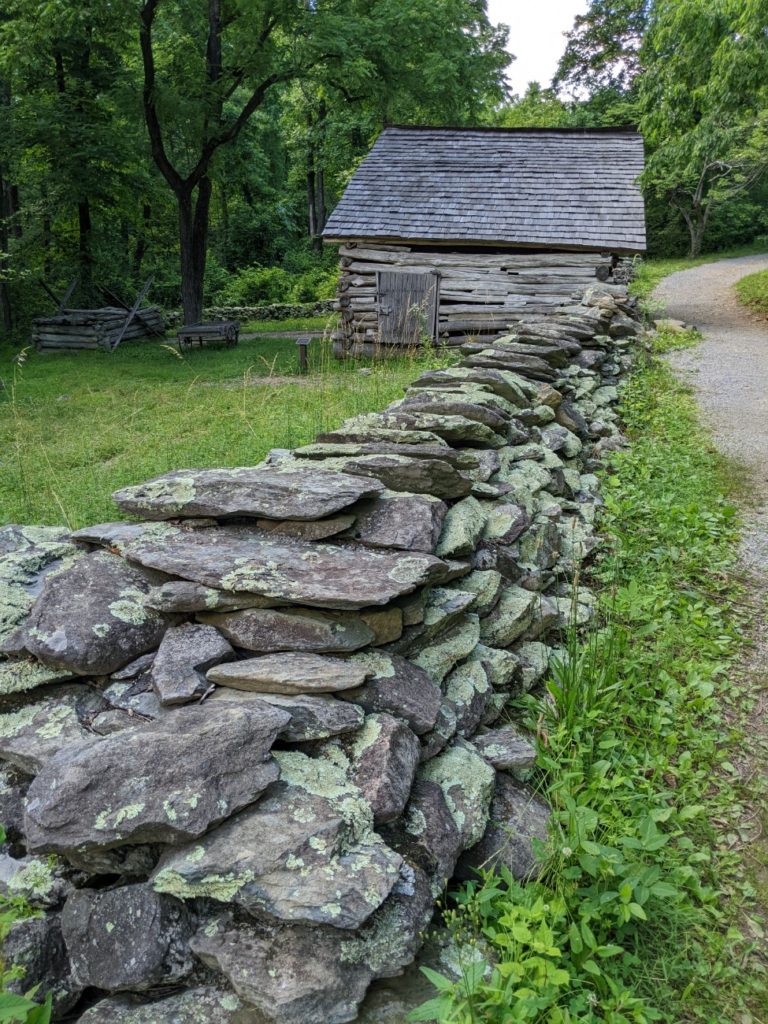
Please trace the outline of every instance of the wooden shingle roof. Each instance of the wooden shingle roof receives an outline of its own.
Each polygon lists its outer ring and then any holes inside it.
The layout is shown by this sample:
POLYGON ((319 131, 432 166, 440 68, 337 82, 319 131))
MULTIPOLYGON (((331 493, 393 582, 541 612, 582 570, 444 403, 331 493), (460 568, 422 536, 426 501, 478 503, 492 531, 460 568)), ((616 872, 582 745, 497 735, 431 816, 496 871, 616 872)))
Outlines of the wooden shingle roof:
POLYGON ((579 129, 459 129, 400 127, 385 129, 359 167, 327 223, 323 236, 329 241, 360 238, 423 243, 495 245, 634 253, 645 250, 644 203, 636 180, 644 165, 643 138, 633 130, 579 129))

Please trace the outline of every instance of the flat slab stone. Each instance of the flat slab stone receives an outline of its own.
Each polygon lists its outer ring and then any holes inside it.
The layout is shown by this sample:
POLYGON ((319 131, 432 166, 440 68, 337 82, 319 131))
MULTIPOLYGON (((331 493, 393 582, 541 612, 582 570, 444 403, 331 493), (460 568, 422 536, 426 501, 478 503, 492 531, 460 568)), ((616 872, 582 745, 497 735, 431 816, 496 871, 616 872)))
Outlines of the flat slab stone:
POLYGON ((227 592, 185 580, 172 580, 150 589, 144 603, 149 607, 164 613, 192 613, 200 611, 227 611, 255 607, 260 608, 272 606, 275 602, 257 595, 245 593, 227 592))
POLYGON ((120 995, 102 1000, 85 1012, 78 1020, 78 1024, 263 1024, 263 1020, 256 1011, 248 1007, 233 991, 212 987, 195 987, 163 999, 147 1003, 129 995, 120 995))
POLYGON ((376 551, 355 546, 336 546, 269 537, 246 527, 229 526, 202 530, 183 530, 163 524, 126 528, 110 525, 89 530, 89 537, 100 537, 102 543, 119 543, 125 557, 144 566, 227 591, 255 593, 288 603, 339 609, 387 605, 392 599, 443 577, 448 570, 446 563, 425 553, 413 554, 376 551))
POLYGON ((272 520, 261 518, 256 519, 255 524, 258 528, 264 531, 309 541, 315 541, 324 539, 337 535, 349 528, 355 521, 355 513, 344 513, 322 519, 309 521, 295 520, 272 520))
POLYGON ((260 693, 303 694, 333 692, 362 687, 369 673, 364 664, 310 653, 285 652, 279 655, 268 655, 219 665, 208 672, 208 680, 221 686, 260 693))
POLYGON ((259 705, 268 704, 289 716, 288 720, 280 729, 281 738, 290 742, 303 742, 324 739, 356 730, 362 726, 364 717, 362 709, 353 704, 338 700, 328 694, 310 695, 287 695, 265 692, 252 693, 221 687, 210 697, 210 702, 229 702, 248 706, 248 700, 254 700, 259 705))
POLYGON ((331 928, 288 926, 270 929, 225 921, 218 928, 213 923, 200 928, 191 941, 192 949, 204 964, 222 973, 244 1002, 255 1007, 262 1016, 259 1024, 346 1024, 354 1020, 374 973, 366 964, 346 959, 341 955, 343 938, 331 928))
POLYGON ((62 929, 76 981, 84 988, 93 987, 109 991, 131 990, 140 991, 157 985, 178 982, 190 973, 194 963, 187 941, 194 930, 192 919, 183 903, 155 892, 145 883, 104 890, 79 889, 69 896, 62 912, 62 929))
POLYGON ((451 367, 440 370, 424 372, 410 387, 432 389, 439 387, 454 388, 457 383, 469 383, 486 387, 492 392, 499 395, 519 409, 530 405, 532 399, 536 394, 536 388, 522 376, 504 370, 490 369, 474 369, 467 367, 451 367))
POLYGON ((31 851, 80 853, 125 845, 157 842, 180 843, 193 838, 255 800, 278 775, 278 767, 269 753, 278 731, 288 723, 288 715, 261 703, 258 708, 218 706, 186 707, 135 730, 129 730, 64 749, 48 761, 29 788, 24 826, 31 851))
POLYGON ((163 706, 181 704, 203 697, 209 686, 205 674, 208 669, 223 662, 230 661, 236 657, 234 649, 214 626, 195 623, 185 623, 169 628, 163 637, 150 671, 152 685, 163 706))
POLYGON ((355 651, 372 643, 374 639, 374 632, 360 616, 342 612, 334 613, 298 608, 252 609, 223 613, 201 613, 198 618, 216 628, 236 646, 248 650, 266 653, 286 651, 325 653, 343 653, 355 651))
POLYGON ((156 611, 145 607, 144 600, 151 584, 146 575, 117 556, 106 552, 91 552, 78 559, 67 569, 46 579, 43 589, 27 619, 5 643, 12 653, 27 652, 45 664, 81 675, 106 675, 122 667, 140 655, 154 649, 159 643, 168 624, 156 611))
POLYGON ((310 758, 298 752, 277 752, 282 777, 257 804, 193 844, 165 854, 153 876, 154 889, 183 899, 206 898, 235 904, 252 913, 268 915, 286 922, 326 925, 343 929, 360 927, 389 895, 397 879, 402 859, 373 832, 370 807, 344 770, 325 758, 310 758))
MULTIPOLYGON (((470 492, 472 479, 454 467, 446 460, 412 457, 406 448, 402 454, 365 455, 348 457, 327 457, 322 462, 323 466, 343 473, 376 478, 392 491, 431 495, 443 499, 460 497, 470 492)), ((311 464, 305 460, 298 460, 294 464, 311 464)), ((472 424, 480 429, 481 424, 472 424)))
POLYGON ((354 665, 367 673, 367 678, 362 686, 342 692, 339 696, 358 705, 368 713, 385 712, 403 719, 417 736, 428 731, 435 725, 442 698, 440 689, 424 670, 396 654, 372 651, 354 655, 347 661, 347 665, 354 665))
POLYGON ((4 660, 0 657, 0 696, 8 695, 25 692, 51 683, 67 681, 75 676, 74 672, 50 667, 30 658, 16 658, 4 660))
POLYGON ((114 493, 113 498, 122 511, 145 519, 156 520, 180 517, 194 517, 259 516, 271 519, 314 520, 331 515, 384 488, 375 481, 365 481, 339 473, 315 472, 294 473, 284 470, 259 467, 241 467, 230 469, 178 470, 136 486, 125 488, 114 493))

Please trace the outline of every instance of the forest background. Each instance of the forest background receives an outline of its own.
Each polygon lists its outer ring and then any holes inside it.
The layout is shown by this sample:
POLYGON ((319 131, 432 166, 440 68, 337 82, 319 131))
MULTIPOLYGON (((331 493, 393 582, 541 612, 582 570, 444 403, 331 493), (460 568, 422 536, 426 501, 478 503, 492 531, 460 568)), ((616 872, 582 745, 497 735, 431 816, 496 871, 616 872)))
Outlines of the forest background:
POLYGON ((153 302, 183 310, 187 323, 201 318, 203 305, 246 305, 327 299, 334 291, 336 255, 320 239, 324 223, 352 173, 384 126, 392 124, 529 127, 637 126, 646 138, 647 169, 641 183, 646 199, 651 256, 693 255, 751 241, 768 233, 768 0, 595 0, 573 24, 553 83, 532 83, 523 97, 511 94, 505 75, 510 61, 508 29, 489 20, 483 0, 85 0, 5 0, 0 15, 0 337, 21 338, 32 316, 47 308, 39 280, 60 292, 75 275, 80 281, 71 305, 103 305, 102 286, 129 297, 151 275, 153 302))

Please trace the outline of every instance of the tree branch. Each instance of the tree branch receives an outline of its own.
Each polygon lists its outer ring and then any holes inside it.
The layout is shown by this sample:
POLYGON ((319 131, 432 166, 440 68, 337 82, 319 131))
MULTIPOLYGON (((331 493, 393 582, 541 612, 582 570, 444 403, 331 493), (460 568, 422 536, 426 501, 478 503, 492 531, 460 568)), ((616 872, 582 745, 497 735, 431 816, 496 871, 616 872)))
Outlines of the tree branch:
POLYGON ((156 75, 152 39, 152 27, 161 0, 146 0, 141 12, 140 43, 144 75, 143 96, 143 107, 150 140, 151 153, 156 164, 170 186, 177 194, 183 192, 186 184, 168 157, 162 135, 162 131, 155 102, 156 75))

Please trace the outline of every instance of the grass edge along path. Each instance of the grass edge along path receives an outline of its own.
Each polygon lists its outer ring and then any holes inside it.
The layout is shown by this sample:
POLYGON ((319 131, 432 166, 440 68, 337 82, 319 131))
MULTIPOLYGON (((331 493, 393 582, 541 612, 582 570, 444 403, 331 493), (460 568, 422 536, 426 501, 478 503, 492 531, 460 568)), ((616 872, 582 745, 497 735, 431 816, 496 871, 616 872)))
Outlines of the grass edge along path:
POLYGON ((755 312, 764 316, 768 316, 768 270, 764 270, 743 277, 735 284, 736 292, 741 302, 755 312))
POLYGON ((731 467, 714 451, 699 421, 692 395, 657 358, 637 369, 624 390, 622 409, 631 447, 616 456, 605 480, 601 529, 609 544, 587 581, 600 593, 600 623, 585 640, 571 635, 561 663, 555 666, 546 699, 526 697, 518 709, 538 736, 540 756, 536 785, 554 807, 552 838, 540 881, 522 887, 502 875, 489 875, 458 890, 445 919, 466 959, 460 982, 429 972, 439 994, 410 1018, 467 1024, 576 1024, 704 1021, 719 1024, 756 1024, 768 1015, 764 963, 758 942, 764 928, 739 840, 739 825, 758 784, 746 793, 729 758, 744 748, 752 696, 735 673, 746 624, 735 570, 739 522, 733 502, 738 484, 731 467))

